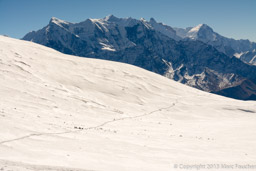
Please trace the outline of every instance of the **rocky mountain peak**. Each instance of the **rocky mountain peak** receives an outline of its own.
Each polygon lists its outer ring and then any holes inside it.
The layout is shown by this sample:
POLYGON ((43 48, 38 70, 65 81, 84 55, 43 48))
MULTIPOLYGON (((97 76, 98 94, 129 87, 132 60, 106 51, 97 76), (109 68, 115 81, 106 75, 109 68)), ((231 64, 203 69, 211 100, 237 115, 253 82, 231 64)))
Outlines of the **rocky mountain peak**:
POLYGON ((200 24, 196 26, 192 28, 191 28, 189 32, 198 32, 202 30, 208 30, 213 32, 213 29, 206 24, 200 24))
POLYGON ((59 19, 55 17, 51 17, 50 21, 49 22, 49 23, 62 24, 68 24, 70 23, 63 20, 59 19))
POLYGON ((154 18, 150 18, 150 21, 148 22, 153 23, 157 23, 155 19, 154 18))
POLYGON ((119 20, 120 18, 117 17, 111 14, 107 16, 103 19, 106 21, 114 22, 119 20))

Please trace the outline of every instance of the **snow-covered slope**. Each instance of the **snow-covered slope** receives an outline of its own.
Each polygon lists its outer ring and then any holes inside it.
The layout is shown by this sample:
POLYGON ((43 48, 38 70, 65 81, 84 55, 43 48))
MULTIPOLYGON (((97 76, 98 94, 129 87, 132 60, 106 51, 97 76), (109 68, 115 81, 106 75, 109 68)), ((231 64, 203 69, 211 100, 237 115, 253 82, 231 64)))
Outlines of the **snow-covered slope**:
POLYGON ((197 90, 153 73, 131 65, 102 60, 82 58, 66 55, 46 47, 33 43, 0 36, 0 99, 0 169, 17 171, 30 170, 82 170, 105 171, 164 171, 174 170, 173 164, 256 164, 256 150, 255 146, 256 136, 256 117, 255 102, 234 100, 197 90))

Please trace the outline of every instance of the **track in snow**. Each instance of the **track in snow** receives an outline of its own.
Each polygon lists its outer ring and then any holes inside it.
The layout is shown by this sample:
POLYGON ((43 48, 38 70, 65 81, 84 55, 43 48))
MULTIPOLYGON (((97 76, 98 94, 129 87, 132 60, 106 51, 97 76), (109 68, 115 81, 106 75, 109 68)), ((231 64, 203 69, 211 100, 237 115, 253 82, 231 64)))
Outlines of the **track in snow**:
POLYGON ((171 106, 170 104, 170 106, 158 109, 145 114, 134 116, 120 118, 107 121, 100 124, 96 126, 90 127, 85 128, 73 131, 58 132, 54 133, 35 133, 24 136, 18 138, 7 140, 2 141, 1 140, 0 145, 11 142, 21 140, 28 138, 37 136, 50 135, 56 135, 72 133, 84 131, 94 129, 98 129, 96 128, 102 127, 108 124, 116 122, 125 120, 138 118, 143 117, 154 114, 155 113, 160 111, 169 109, 173 107, 174 107, 177 102, 177 99, 175 104, 174 102, 171 106))

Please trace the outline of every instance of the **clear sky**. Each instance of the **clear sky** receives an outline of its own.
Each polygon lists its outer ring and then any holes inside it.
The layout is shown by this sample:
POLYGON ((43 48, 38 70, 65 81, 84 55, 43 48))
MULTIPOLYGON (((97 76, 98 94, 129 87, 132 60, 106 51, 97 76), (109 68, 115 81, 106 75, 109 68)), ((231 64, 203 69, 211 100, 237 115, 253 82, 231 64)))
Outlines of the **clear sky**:
POLYGON ((102 18, 110 14, 112 14, 118 17, 132 17, 138 19, 142 17, 148 20, 152 17, 159 21, 174 27, 179 27, 183 28, 197 25, 203 23, 207 24, 217 32, 224 36, 239 39, 248 39, 256 42, 256 0, 0 0, 0 34, 4 34, 10 36, 10 37, 21 38, 30 31, 39 29, 47 25, 52 16, 71 22, 78 22, 83 21, 88 18, 102 18))

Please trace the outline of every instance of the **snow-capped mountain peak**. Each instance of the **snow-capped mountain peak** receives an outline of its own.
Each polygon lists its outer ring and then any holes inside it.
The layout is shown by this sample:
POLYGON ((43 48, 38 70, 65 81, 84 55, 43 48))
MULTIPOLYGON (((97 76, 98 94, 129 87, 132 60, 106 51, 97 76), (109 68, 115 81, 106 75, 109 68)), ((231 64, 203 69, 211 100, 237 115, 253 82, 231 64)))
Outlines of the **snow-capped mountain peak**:
POLYGON ((118 21, 121 19, 111 14, 107 16, 102 20, 113 22, 116 21, 118 21))
POLYGON ((210 27, 206 24, 200 24, 194 27, 189 30, 190 34, 192 32, 198 32, 203 29, 204 30, 209 30, 213 32, 212 28, 210 27))
POLYGON ((141 17, 143 18, 140 18, 140 21, 147 22, 145 18, 141 17))
POLYGON ((203 24, 200 24, 195 27, 191 28, 191 30, 189 30, 189 33, 193 32, 197 32, 201 29, 202 25, 203 24))
POLYGON ((70 24, 70 23, 63 20, 59 19, 55 17, 53 17, 51 18, 49 23, 53 23, 58 25, 61 26, 63 25, 61 24, 70 24))
POLYGON ((213 46, 219 51, 222 52, 231 57, 235 56, 243 61, 247 63, 251 63, 253 64, 255 62, 250 62, 253 56, 248 56, 244 58, 243 57, 239 58, 242 54, 246 54, 247 51, 251 51, 253 54, 253 49, 255 49, 256 47, 256 43, 252 42, 248 40, 237 40, 230 38, 225 37, 215 32, 212 28, 205 24, 200 24, 194 27, 189 27, 185 29, 179 28, 174 28, 174 31, 175 29, 177 35, 183 38, 188 38, 194 40, 198 40, 213 46))
POLYGON ((216 36, 212 28, 205 24, 200 24, 190 29, 187 34, 188 34, 188 37, 192 39, 201 38, 209 40, 213 40, 217 37, 216 36))

